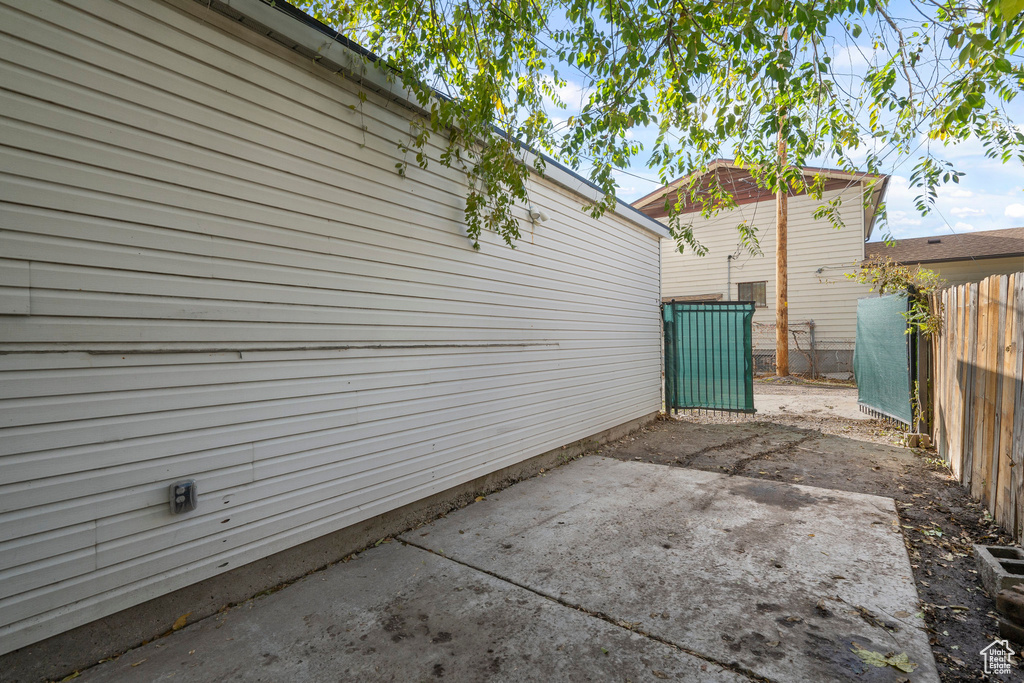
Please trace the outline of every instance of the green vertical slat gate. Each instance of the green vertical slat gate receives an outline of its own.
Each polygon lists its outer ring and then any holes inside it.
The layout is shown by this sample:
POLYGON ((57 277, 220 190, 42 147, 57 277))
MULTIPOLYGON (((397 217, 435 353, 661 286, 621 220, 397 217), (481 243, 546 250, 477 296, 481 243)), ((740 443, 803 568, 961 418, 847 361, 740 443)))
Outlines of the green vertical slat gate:
POLYGON ((663 316, 665 343, 665 389, 667 410, 690 408, 744 412, 754 412, 753 392, 752 323, 754 308, 753 302, 672 302, 663 304, 663 316))
POLYGON ((890 295, 858 300, 855 350, 853 362, 855 378, 858 389, 858 402, 862 410, 872 411, 910 425, 913 419, 911 377, 914 365, 912 335, 907 334, 908 324, 905 315, 908 310, 908 298, 904 295, 890 295))

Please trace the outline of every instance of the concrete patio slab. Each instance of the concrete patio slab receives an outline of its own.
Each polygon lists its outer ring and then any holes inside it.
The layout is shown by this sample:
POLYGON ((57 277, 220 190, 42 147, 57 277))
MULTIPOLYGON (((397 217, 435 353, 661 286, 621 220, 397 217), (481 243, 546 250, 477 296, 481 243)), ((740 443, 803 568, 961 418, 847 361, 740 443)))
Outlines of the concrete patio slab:
POLYGON ((564 603, 611 619, 730 668, 781 681, 936 681, 937 676, 894 506, 888 498, 590 456, 500 492, 418 530, 402 535, 402 539, 564 603), (867 664, 852 651, 856 648, 888 655, 905 653, 916 666, 912 673, 867 664))
POLYGON ((592 456, 520 483, 360 555, 356 560, 327 568, 277 592, 251 600, 83 672, 84 681, 292 681, 349 680, 637 681, 666 679, 684 681, 938 681, 935 665, 918 613, 917 598, 892 499, 592 456), (889 656, 905 653, 915 667, 911 673, 863 662, 854 648, 889 656))
POLYGON ((394 542, 370 550, 354 561, 317 572, 276 593, 252 600, 84 672, 80 681, 128 683, 169 680, 179 682, 244 681, 636 681, 660 679, 738 683, 749 679, 672 647, 424 550, 394 542))

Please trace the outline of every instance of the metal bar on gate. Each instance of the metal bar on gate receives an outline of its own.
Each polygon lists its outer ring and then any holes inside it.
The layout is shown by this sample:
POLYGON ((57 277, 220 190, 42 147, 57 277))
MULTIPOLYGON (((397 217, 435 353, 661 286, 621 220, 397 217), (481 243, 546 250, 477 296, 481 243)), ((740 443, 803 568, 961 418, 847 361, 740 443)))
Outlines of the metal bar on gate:
MULTIPOLYGON (((735 362, 735 355, 732 351, 731 343, 729 347, 730 350, 728 360, 729 382, 729 396, 730 408, 734 409, 738 407, 735 398, 735 375, 736 371, 735 362)), ((730 339, 734 336, 734 324, 735 316, 731 316, 727 321, 727 328, 730 339)))
POLYGON ((704 401, 705 407, 712 408, 715 403, 714 399, 717 380, 713 372, 714 352, 713 337, 712 333, 714 320, 714 312, 710 307, 705 307, 705 328, 704 332, 705 354, 707 359, 706 366, 706 374, 711 381, 705 381, 705 397, 704 401))
MULTIPOLYGON (((733 375, 732 379, 733 385, 733 402, 736 409, 739 409, 743 407, 739 399, 739 382, 742 365, 742 356, 738 354, 734 344, 732 348, 733 375)), ((743 328, 743 319, 741 315, 737 315, 733 317, 733 328, 732 333, 733 337, 737 339, 742 336, 743 328)))
POLYGON ((677 367, 677 405, 681 407, 685 407, 686 403, 684 379, 684 372, 686 372, 683 356, 683 350, 686 345, 687 340, 683 335, 683 325, 680 313, 685 309, 685 305, 679 304, 676 309, 676 326, 675 341, 677 349, 676 351, 678 360, 677 367))
POLYGON ((671 303, 662 304, 662 320, 664 339, 664 359, 665 373, 664 377, 665 395, 665 410, 670 413, 674 410, 675 404, 673 388, 674 376, 674 357, 672 339, 672 335, 670 327, 673 312, 671 303))
MULTIPOLYGON (((708 337, 708 307, 705 305, 701 305, 701 328, 702 358, 705 378, 708 367, 708 354, 709 350, 708 337)), ((711 382, 705 380, 700 384, 701 394, 701 403, 702 407, 707 408, 709 404, 709 391, 711 382)))
POLYGON ((727 373, 724 373, 725 369, 725 359, 723 355, 723 350, 727 348, 727 344, 723 343, 723 336, 722 324, 728 315, 728 310, 720 307, 715 311, 715 330, 714 335, 718 342, 714 347, 716 359, 718 389, 717 402, 719 410, 728 409, 727 392, 727 373))
POLYGON ((706 306, 704 308, 704 335, 705 357, 705 369, 704 396, 703 403, 705 408, 711 408, 714 404, 713 398, 715 394, 714 390, 717 379, 713 377, 713 347, 710 337, 710 333, 714 316, 712 310, 706 306))
POLYGON ((687 398, 687 405, 692 407, 694 394, 693 390, 694 388, 693 368, 697 351, 693 332, 694 322, 692 310, 687 307, 691 312, 687 317, 688 324, 687 337, 689 344, 689 352, 687 356, 688 389, 687 398))
MULTIPOLYGON (((718 345, 719 357, 719 366, 720 370, 719 374, 724 380, 722 390, 725 398, 722 402, 725 408, 730 408, 731 406, 728 396, 727 382, 729 377, 728 368, 728 344, 718 345), (725 374, 721 375, 724 370, 725 374)), ((727 337, 728 310, 725 310, 725 315, 719 314, 717 327, 719 338, 725 332, 727 337)))
POLYGON ((757 412, 754 405, 753 388, 753 371, 752 348, 752 320, 755 310, 755 306, 752 302, 748 310, 748 317, 750 322, 745 324, 745 336, 744 361, 748 371, 745 374, 748 389, 746 405, 749 412, 757 412))

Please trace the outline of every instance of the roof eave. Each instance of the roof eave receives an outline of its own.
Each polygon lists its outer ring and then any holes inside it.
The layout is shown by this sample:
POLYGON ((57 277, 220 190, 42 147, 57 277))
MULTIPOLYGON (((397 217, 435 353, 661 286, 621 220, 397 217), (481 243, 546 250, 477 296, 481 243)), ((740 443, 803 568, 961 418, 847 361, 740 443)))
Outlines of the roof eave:
MULTIPOLYGON (((723 167, 746 168, 741 164, 736 164, 734 160, 728 159, 715 159, 709 163, 707 167, 699 171, 681 177, 633 202, 632 206, 637 209, 642 209, 648 207, 689 181, 723 167)), ((862 182, 877 179, 882 179, 882 195, 887 188, 890 176, 863 172, 849 172, 838 169, 831 169, 819 167, 803 167, 803 175, 822 175, 830 179, 855 181, 862 182)), ((880 196, 873 200, 871 220, 865 223, 868 235, 873 227, 875 214, 881 201, 880 196), (870 222, 870 228, 867 227, 870 222)))
POLYGON ((889 175, 880 176, 882 179, 880 186, 874 190, 870 212, 868 218, 865 222, 865 228, 864 241, 867 242, 871 238, 876 221, 879 207, 884 199, 885 195, 887 191, 890 179, 889 175))

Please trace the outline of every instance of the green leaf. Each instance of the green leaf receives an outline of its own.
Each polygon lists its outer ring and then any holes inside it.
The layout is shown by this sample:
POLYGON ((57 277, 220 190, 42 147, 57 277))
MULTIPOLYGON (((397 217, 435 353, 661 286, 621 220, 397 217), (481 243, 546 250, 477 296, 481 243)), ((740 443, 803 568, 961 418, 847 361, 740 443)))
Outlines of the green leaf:
POLYGON ((891 666, 905 673, 910 673, 914 671, 918 665, 910 661, 908 656, 905 652, 892 655, 887 655, 876 651, 872 651, 862 648, 858 644, 854 643, 850 651, 857 655, 865 664, 879 668, 891 666))
POLYGON ((1001 5, 1001 11, 1003 16, 1003 20, 1008 22, 1024 11, 1024 0, 1002 0, 1001 5))
MULTIPOLYGON (((703 170, 711 160, 730 156, 742 161, 757 185, 770 188, 779 162, 776 141, 781 124, 789 146, 789 164, 816 158, 852 171, 850 150, 862 136, 873 139, 865 167, 878 172, 882 159, 917 148, 920 133, 945 144, 976 137, 991 156, 1012 164, 1024 159, 1020 108, 1007 106, 1024 91, 1016 55, 1024 0, 1000 0, 972 5, 911 0, 917 12, 897 12, 881 21, 875 0, 791 3, 784 0, 724 5, 708 0, 681 3, 624 3, 595 0, 410 2, 406 0, 303 0, 301 6, 348 38, 376 53, 386 76, 408 90, 424 115, 410 118, 408 136, 399 133, 397 174, 404 177, 408 160, 424 167, 436 162, 466 175, 465 226, 475 249, 484 230, 498 233, 510 247, 519 239, 521 208, 530 205, 530 179, 537 171, 524 161, 523 145, 585 173, 606 195, 584 209, 597 217, 615 204, 616 172, 644 163, 664 182, 703 170), (844 40, 850 48, 863 36, 871 64, 863 70, 823 54, 823 49, 844 40), (658 137, 650 153, 631 134, 646 126, 658 137), (951 53, 959 59, 935 77, 927 68, 951 53)), ((944 146, 936 144, 925 152, 933 162, 918 173, 921 211, 933 210, 936 186, 960 177, 936 156, 944 146)), ((698 201, 707 216, 730 207, 731 188, 720 188, 707 197, 679 196, 668 202, 670 224, 684 207, 698 201)), ((682 243, 698 251, 686 230, 676 229, 682 243)), ((360 112, 367 95, 355 87, 360 112)))

